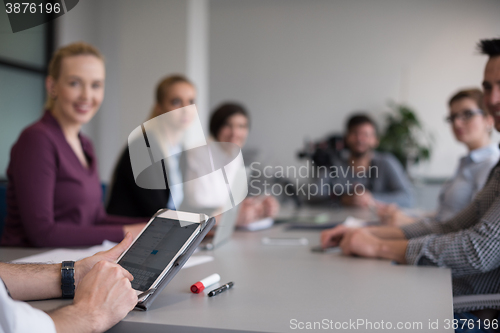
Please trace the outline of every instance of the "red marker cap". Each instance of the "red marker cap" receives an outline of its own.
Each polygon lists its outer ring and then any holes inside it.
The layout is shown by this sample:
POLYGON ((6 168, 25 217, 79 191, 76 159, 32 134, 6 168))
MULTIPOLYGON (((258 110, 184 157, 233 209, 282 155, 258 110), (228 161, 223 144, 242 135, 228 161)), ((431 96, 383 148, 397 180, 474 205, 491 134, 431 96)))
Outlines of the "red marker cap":
POLYGON ((197 294, 201 292, 205 289, 205 287, 201 282, 197 282, 191 286, 191 290, 192 292, 197 294))
POLYGON ((197 294, 202 292, 205 288, 220 281, 220 276, 217 274, 213 274, 208 277, 202 280, 197 282, 190 287, 192 288, 190 288, 192 292, 197 294))

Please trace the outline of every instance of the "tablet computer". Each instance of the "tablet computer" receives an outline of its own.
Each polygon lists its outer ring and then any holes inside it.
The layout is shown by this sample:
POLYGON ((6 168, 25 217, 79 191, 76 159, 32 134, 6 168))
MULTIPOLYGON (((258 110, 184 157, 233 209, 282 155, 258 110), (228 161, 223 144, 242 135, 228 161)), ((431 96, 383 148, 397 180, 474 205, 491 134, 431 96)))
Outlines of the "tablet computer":
POLYGON ((196 248, 208 231, 213 225, 215 221, 204 214, 175 211, 163 209, 156 213, 150 220, 146 226, 129 247, 118 259, 117 263, 130 272, 135 277, 131 283, 139 298, 139 304, 145 302, 157 292, 161 291, 187 260, 192 253, 193 247, 196 248))

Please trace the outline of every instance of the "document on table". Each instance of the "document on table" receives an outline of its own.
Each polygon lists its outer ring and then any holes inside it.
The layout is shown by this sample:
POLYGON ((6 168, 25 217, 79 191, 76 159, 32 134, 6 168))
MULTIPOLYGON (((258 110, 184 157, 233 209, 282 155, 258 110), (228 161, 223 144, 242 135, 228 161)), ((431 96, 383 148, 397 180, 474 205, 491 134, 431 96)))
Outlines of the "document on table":
POLYGON ((251 231, 256 231, 265 229, 269 228, 273 225, 274 221, 271 217, 267 217, 251 223, 245 226, 239 227, 241 229, 251 231))
MULTIPOLYGON (((57 249, 26 257, 15 260, 13 263, 58 263, 71 260, 75 261, 91 256, 96 253, 101 251, 105 251, 110 249, 118 243, 105 240, 101 245, 97 245, 86 249, 57 249)), ((191 256, 182 268, 187 268, 212 261, 214 258, 211 256, 191 256)))
POLYGON ((345 220, 343 224, 348 227, 354 228, 358 228, 362 227, 367 226, 368 222, 367 224, 368 221, 350 216, 348 216, 345 220))

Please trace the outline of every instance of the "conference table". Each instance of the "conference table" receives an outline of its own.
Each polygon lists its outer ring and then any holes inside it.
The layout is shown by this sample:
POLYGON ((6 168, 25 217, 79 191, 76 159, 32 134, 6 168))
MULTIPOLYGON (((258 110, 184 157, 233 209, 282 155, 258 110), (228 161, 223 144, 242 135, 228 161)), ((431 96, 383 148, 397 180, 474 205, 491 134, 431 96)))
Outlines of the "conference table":
MULTIPOLYGON (((454 332, 446 323, 453 319, 451 270, 443 268, 399 265, 387 260, 378 260, 344 256, 337 249, 326 253, 311 252, 311 247, 319 244, 319 230, 291 229, 285 224, 278 224, 269 229, 251 232, 237 231, 229 241, 214 250, 197 252, 193 256, 206 255, 214 256, 212 261, 181 270, 159 296, 148 311, 135 310, 108 332, 276 332, 315 331, 344 331, 368 332, 373 331, 416 332, 454 332), (220 285, 232 281, 234 287, 214 297, 208 297, 207 293, 218 285, 207 288, 200 294, 190 293, 190 285, 214 273, 221 275, 220 285), (303 239, 295 244, 266 245, 263 239, 303 239)), ((0 248, 0 261, 7 261, 41 252, 43 249, 0 248)), ((45 310, 50 310, 72 302, 60 299, 29 302, 35 307, 45 310)))

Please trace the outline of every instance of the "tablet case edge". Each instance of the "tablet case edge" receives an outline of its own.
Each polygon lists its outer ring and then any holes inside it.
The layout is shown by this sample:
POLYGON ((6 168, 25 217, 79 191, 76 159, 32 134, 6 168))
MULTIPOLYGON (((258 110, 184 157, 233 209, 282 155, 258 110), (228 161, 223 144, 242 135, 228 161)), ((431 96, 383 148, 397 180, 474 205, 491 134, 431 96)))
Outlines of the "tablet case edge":
POLYGON ((188 247, 185 252, 178 257, 171 270, 167 273, 159 284, 154 292, 142 302, 138 303, 135 308, 141 310, 148 310, 148 309, 156 298, 180 270, 190 257, 210 230, 215 225, 216 221, 214 217, 210 217, 204 224, 205 224, 200 233, 195 238, 188 247))

